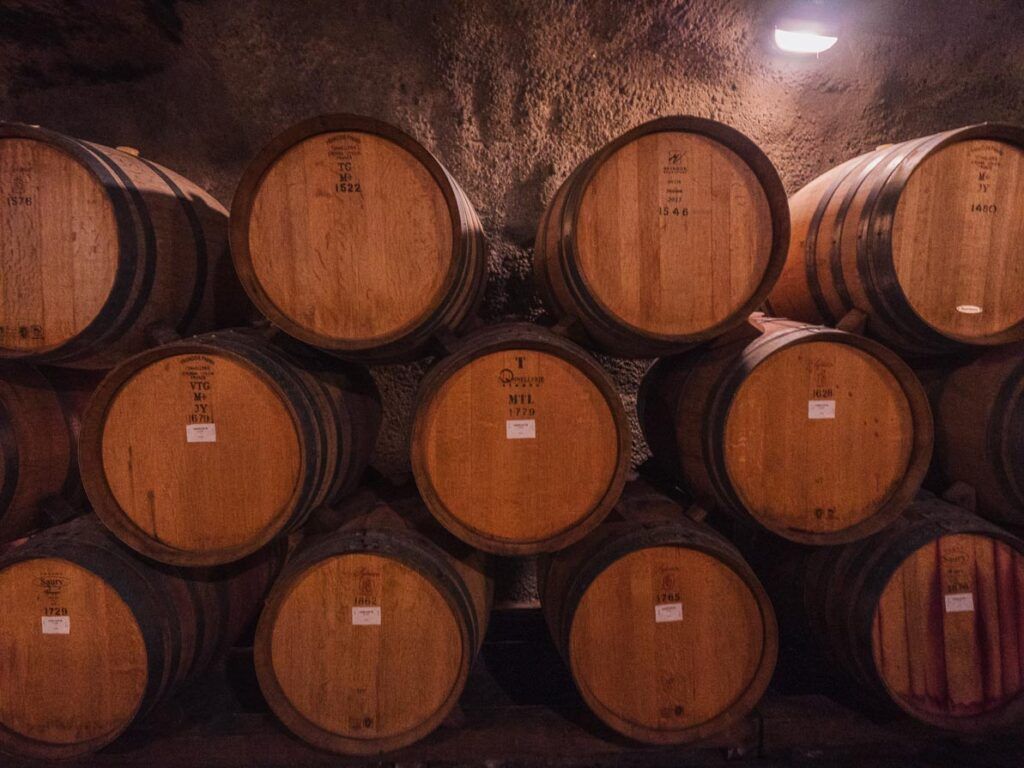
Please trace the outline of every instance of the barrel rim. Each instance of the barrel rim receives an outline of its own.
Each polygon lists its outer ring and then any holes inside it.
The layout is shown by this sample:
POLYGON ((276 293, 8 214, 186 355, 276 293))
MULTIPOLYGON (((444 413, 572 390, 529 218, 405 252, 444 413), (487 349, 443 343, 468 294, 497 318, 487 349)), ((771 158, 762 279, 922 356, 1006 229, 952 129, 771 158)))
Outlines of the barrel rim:
POLYGON ((745 317, 764 302, 783 270, 790 237, 790 214, 785 189, 776 169, 762 149, 752 140, 735 128, 711 119, 687 115, 659 117, 635 127, 606 144, 580 166, 562 208, 560 220, 557 224, 560 234, 556 257, 575 304, 583 310, 581 319, 589 328, 597 324, 600 335, 621 335, 624 348, 635 346, 662 354, 678 351, 698 342, 710 339, 742 323, 745 317), (728 317, 704 331, 688 334, 664 334, 647 331, 625 321, 600 301, 583 276, 574 237, 579 228, 579 218, 582 198, 600 166, 622 147, 644 136, 664 132, 683 132, 697 134, 721 144, 739 157, 758 179, 767 201, 772 228, 772 236, 766 265, 757 288, 749 298, 728 317))
POLYGON ((858 258, 858 262, 873 270, 877 286, 894 306, 905 306, 912 314, 926 338, 955 349, 965 346, 994 346, 1024 339, 1024 317, 1013 326, 1002 331, 976 337, 960 335, 941 330, 921 316, 910 302, 895 273, 892 231, 902 193, 911 176, 929 157, 953 144, 969 140, 992 140, 1012 145, 1024 151, 1024 126, 1001 122, 983 122, 949 130, 924 138, 934 140, 925 148, 925 140, 915 149, 916 155, 906 157, 880 187, 877 201, 870 212, 870 220, 864 221, 865 231, 870 236, 870 247, 865 237, 860 250, 880 248, 885 260, 858 258))
POLYGON ((129 298, 137 277, 139 253, 139 244, 133 234, 133 215, 142 215, 128 201, 128 191, 120 186, 106 163, 98 157, 91 144, 40 126, 0 121, 0 140, 13 138, 37 141, 62 151, 86 170, 104 190, 117 232, 116 266, 107 296, 90 322, 76 333, 58 344, 32 350, 19 351, 0 347, 0 355, 4 360, 58 364, 73 361, 88 354, 89 347, 118 325, 118 315, 129 303, 129 298))
POLYGON ((447 561, 443 550, 426 537, 411 531, 352 531, 340 530, 325 535, 295 555, 278 578, 266 600, 257 625, 254 643, 254 662, 259 684, 272 711, 289 730, 307 742, 335 753, 357 755, 374 755, 404 747, 421 739, 436 729, 454 708, 465 686, 476 648, 474 632, 479 632, 476 615, 461 579, 447 561), (366 554, 391 560, 423 577, 444 599, 458 625, 461 643, 459 671, 443 703, 430 717, 408 730, 382 738, 360 738, 334 733, 312 722, 293 705, 278 681, 273 662, 272 644, 274 625, 284 604, 300 581, 312 571, 333 559, 357 554, 366 554))
POLYGON ((120 540, 139 553, 170 565, 198 567, 226 564, 240 560, 262 548, 287 529, 303 491, 301 468, 310 462, 309 452, 302 440, 298 440, 300 473, 290 498, 266 526, 263 533, 246 544, 212 550, 192 551, 169 546, 146 534, 127 514, 118 502, 108 483, 104 466, 102 444, 107 415, 118 393, 138 372, 165 358, 191 354, 225 357, 247 369, 263 381, 278 397, 290 416, 296 435, 301 435, 300 416, 279 382, 236 351, 211 344, 199 337, 175 342, 145 351, 126 360, 107 374, 93 393, 82 419, 79 441, 79 460, 83 484, 94 511, 104 525, 120 540))
POLYGON ((433 516, 456 537, 481 550, 492 554, 514 556, 531 555, 559 550, 581 539, 604 519, 618 500, 625 486, 632 444, 632 438, 624 406, 606 371, 581 347, 557 333, 530 323, 505 323, 483 328, 464 337, 451 354, 439 360, 420 382, 414 410, 410 454, 414 478, 424 503, 433 516), (554 536, 529 540, 488 537, 453 514, 442 501, 430 477, 425 460, 425 415, 440 389, 455 372, 482 356, 510 349, 528 349, 563 358, 585 375, 604 397, 618 432, 616 468, 609 479, 604 495, 588 514, 554 536))
POLYGON ((928 471, 934 442, 934 423, 926 393, 911 369, 900 357, 883 345, 861 335, 822 326, 806 325, 774 333, 764 334, 739 351, 720 379, 704 418, 704 449, 710 476, 718 492, 731 510, 748 516, 764 528, 782 537, 801 544, 822 545, 842 544, 865 538, 885 528, 913 501, 928 471), (907 465, 902 476, 873 514, 851 526, 831 532, 806 532, 766 524, 759 514, 748 508, 733 488, 726 462, 724 441, 716 438, 725 426, 740 387, 750 372, 774 354, 797 345, 821 341, 846 344, 871 356, 887 368, 900 385, 909 405, 914 433, 907 465))
POLYGON ((332 113, 309 118, 291 126, 271 139, 248 164, 233 196, 229 224, 230 251, 238 278, 251 301, 277 326, 296 339, 328 351, 358 356, 362 353, 373 354, 382 359, 390 359, 389 355, 403 356, 400 348, 410 337, 423 336, 414 346, 422 347, 443 324, 444 311, 459 291, 461 278, 471 268, 470 259, 464 248, 464 241, 473 241, 471 222, 466 221, 459 207, 459 196, 466 197, 455 181, 432 153, 410 135, 393 125, 373 118, 349 113, 332 113), (293 320, 272 301, 255 274, 249 244, 250 223, 253 205, 264 178, 280 157, 303 141, 322 134, 336 132, 364 133, 387 140, 412 155, 430 173, 446 202, 450 218, 452 241, 447 274, 426 312, 397 331, 382 337, 358 340, 329 337, 306 328, 293 320))
POLYGON ((725 538, 708 528, 694 524, 692 529, 673 519, 655 524, 649 524, 601 543, 576 570, 561 602, 563 615, 558 619, 562 636, 556 639, 565 653, 575 683, 586 703, 606 724, 627 737, 655 744, 676 744, 695 741, 723 731, 746 716, 762 697, 773 675, 778 655, 778 625, 772 604, 763 586, 737 549, 725 538), (648 549, 660 547, 675 547, 694 550, 714 559, 738 576, 750 592, 760 612, 762 633, 761 657, 753 675, 740 695, 721 712, 708 720, 682 729, 668 731, 629 721, 600 702, 580 680, 575 663, 569 652, 576 613, 581 600, 596 579, 612 565, 628 555, 648 549), (735 556, 731 562, 723 558, 726 553, 735 556))

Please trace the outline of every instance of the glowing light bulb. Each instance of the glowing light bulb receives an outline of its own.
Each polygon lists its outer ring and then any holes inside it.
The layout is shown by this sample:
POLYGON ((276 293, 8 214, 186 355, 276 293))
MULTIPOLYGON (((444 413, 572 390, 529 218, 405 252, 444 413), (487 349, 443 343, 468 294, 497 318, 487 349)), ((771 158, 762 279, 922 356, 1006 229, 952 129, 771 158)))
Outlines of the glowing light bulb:
POLYGON ((788 52, 806 54, 819 54, 833 47, 838 42, 838 37, 820 34, 815 32, 790 30, 776 27, 774 31, 775 42, 779 49, 788 52))

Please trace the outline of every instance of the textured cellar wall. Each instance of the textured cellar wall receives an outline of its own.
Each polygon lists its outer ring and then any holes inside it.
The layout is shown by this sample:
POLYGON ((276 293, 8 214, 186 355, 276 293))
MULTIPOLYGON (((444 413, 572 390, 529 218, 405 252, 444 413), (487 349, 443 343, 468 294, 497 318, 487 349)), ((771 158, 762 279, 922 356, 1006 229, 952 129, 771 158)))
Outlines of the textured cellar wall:
MULTIPOLYGON (((746 133, 767 152, 790 191, 831 166, 868 148, 986 119, 1024 122, 1024 4, 1016 0, 870 0, 843 3, 846 31, 837 47, 818 60, 794 60, 772 51, 767 37, 778 3, 735 0, 569 0, 429 2, 425 0, 258 0, 164 1, 10 0, 0 4, 0 119, 35 123, 107 145, 130 145, 208 188, 227 206, 247 160, 274 134, 306 116, 333 111, 357 112, 393 122, 419 139, 445 163, 476 205, 490 240, 492 270, 484 313, 487 321, 543 315, 529 272, 533 234, 544 206, 570 169, 601 145, 633 125, 662 114, 689 113, 723 121, 746 133)), ((386 420, 377 451, 377 467, 393 476, 407 471, 407 437, 412 399, 423 365, 378 367, 374 373, 387 400, 386 420)), ((648 364, 603 358, 632 412, 637 382, 648 364)), ((505 593, 528 597, 529 580, 510 574, 505 593)), ((647 452, 638 433, 635 461, 647 452)))

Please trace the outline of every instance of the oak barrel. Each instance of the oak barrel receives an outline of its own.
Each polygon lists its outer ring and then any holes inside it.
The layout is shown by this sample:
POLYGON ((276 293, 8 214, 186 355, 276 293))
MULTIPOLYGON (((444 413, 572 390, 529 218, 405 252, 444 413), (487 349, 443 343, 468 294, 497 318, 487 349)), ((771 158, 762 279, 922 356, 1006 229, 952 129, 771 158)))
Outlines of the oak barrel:
POLYGON ((228 571, 187 572, 145 561, 114 539, 92 515, 40 533, 6 548, 0 556, 0 600, 4 614, 0 634, 0 750, 18 756, 61 760, 93 752, 117 738, 133 721, 188 680, 199 674, 251 624, 284 552, 280 547, 265 552, 228 571))
POLYGON ((989 350, 972 361, 922 372, 932 401, 936 429, 934 466, 945 485, 963 481, 974 488, 978 514, 997 522, 1017 526, 1024 526, 1024 345, 1017 344, 997 350, 989 350))
POLYGON ((36 368, 22 363, 0 364, 0 542, 6 541, 45 525, 51 520, 73 515, 83 506, 84 500, 78 469, 77 447, 80 419, 89 395, 98 382, 98 375, 88 372, 36 368))
POLYGON ((460 330, 472 321, 486 285, 486 250, 481 224, 464 191, 432 154, 410 136, 388 124, 364 117, 339 114, 316 117, 294 126, 272 140, 248 166, 232 202, 231 245, 237 271, 250 298, 273 323, 296 338, 341 356, 376 362, 409 359, 423 352, 435 339, 460 330))
POLYGON ((317 505, 332 502, 354 489, 370 457, 380 421, 380 406, 375 384, 364 369, 321 356, 278 333, 276 338, 253 331, 224 331, 174 342, 130 358, 111 372, 97 389, 84 419, 81 444, 81 469, 86 492, 98 516, 118 537, 145 556, 177 565, 213 565, 241 559, 282 533, 298 528, 317 505))
POLYGON ((749 713, 765 691, 773 671, 778 649, 778 633, 773 609, 761 585, 738 551, 710 527, 690 520, 675 503, 645 488, 630 487, 605 522, 584 540, 540 563, 542 607, 552 634, 586 703, 602 721, 622 734, 638 740, 659 744, 692 742, 726 730, 749 713))
POLYGON ((752 342, 745 333, 709 349, 659 361, 646 375, 638 397, 638 414, 647 441, 664 470, 682 480, 701 505, 731 514, 738 520, 752 520, 782 537, 807 544, 843 543, 872 534, 897 517, 922 484, 931 455, 934 431, 926 394, 909 367, 884 346, 853 333, 754 315, 750 318, 763 330, 752 342))
POLYGON ((762 303, 781 271, 789 238, 789 216, 784 188, 771 162, 751 140, 728 126, 702 118, 677 116, 658 119, 641 125, 610 142, 576 168, 555 195, 541 221, 535 244, 534 276, 548 306, 558 319, 575 321, 589 341, 610 354, 628 357, 653 357, 679 352, 739 324, 762 303))
POLYGON ((982 123, 880 148, 851 160, 817 178, 789 199, 794 228, 785 269, 770 297, 771 312, 796 319, 833 325, 853 308, 868 315, 868 331, 891 346, 922 355, 945 352, 963 345, 994 345, 1024 339, 1024 265, 1018 257, 1024 245, 1024 128, 982 123))
POLYGON ((492 589, 484 558, 440 528, 416 497, 387 499, 363 490, 339 509, 336 530, 308 538, 294 553, 270 595, 257 627, 255 659, 260 685, 271 708, 293 733, 315 746, 344 754, 369 755, 389 751, 413 743, 433 731, 451 711, 462 691, 487 627, 492 589))
POLYGON ((75 139, 35 126, 0 122, 0 316, 0 358, 81 368, 106 369, 151 345, 154 326, 183 335, 208 330, 227 320, 241 322, 225 310, 242 311, 238 299, 244 297, 227 254, 227 211, 198 185, 163 167, 134 154, 75 139))
POLYGON ((605 516, 620 495, 630 463, 631 435, 620 396, 605 371, 577 345, 546 329, 525 323, 511 323, 482 329, 464 338, 428 372, 419 389, 411 445, 412 469, 425 503, 438 520, 455 535, 483 551, 507 555, 523 555, 559 549, 581 538, 605 516))
POLYGON ((836 548, 822 548, 811 555, 799 580, 790 583, 802 586, 808 627, 825 649, 833 667, 843 668, 865 691, 927 723, 952 730, 975 733, 1018 727, 1024 718, 1024 662, 1019 651, 1024 645, 1024 622, 1019 594, 1024 584, 1024 541, 964 510, 934 498, 916 501, 895 524, 869 539, 836 548))

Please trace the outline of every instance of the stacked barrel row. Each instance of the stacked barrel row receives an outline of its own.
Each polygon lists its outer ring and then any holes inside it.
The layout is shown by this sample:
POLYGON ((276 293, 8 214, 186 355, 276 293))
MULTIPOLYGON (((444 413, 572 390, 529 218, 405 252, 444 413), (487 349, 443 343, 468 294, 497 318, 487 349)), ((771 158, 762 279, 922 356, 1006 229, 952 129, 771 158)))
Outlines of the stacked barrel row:
MULTIPOLYGON (((169 621, 175 607, 138 607, 137 593, 197 589, 165 586, 151 571, 192 582, 228 581, 253 558, 271 559, 289 533, 296 545, 266 602, 255 636, 256 671, 270 706, 287 727, 314 746, 367 755, 409 744, 433 730, 455 705, 486 628, 492 593, 486 554, 540 556, 541 598, 549 626, 588 707, 620 733, 653 743, 683 743, 723 731, 753 709, 772 676, 778 645, 775 615, 759 573, 791 622, 804 622, 829 656, 863 686, 925 721, 965 731, 1016 723, 1021 675, 1014 662, 1021 542, 966 512, 914 499, 929 467, 934 429, 926 392, 897 350, 924 372, 939 415, 937 468, 978 496, 980 511, 1011 521, 1019 510, 1015 474, 1018 368, 1002 349, 948 376, 951 364, 917 357, 1017 339, 1024 314, 1013 284, 1019 135, 1012 128, 981 126, 889 148, 852 162, 794 197, 794 239, 781 180, 753 142, 727 126, 697 118, 664 118, 638 127, 606 145, 569 174, 541 219, 533 271, 556 327, 516 323, 476 328, 487 275, 483 230, 468 197, 446 168, 412 137, 377 121, 343 114, 306 121, 273 140, 246 169, 231 209, 231 260, 220 257, 229 228, 222 208, 184 179, 137 156, 19 125, 0 131, 0 183, 6 197, 2 354, 25 361, 110 371, 101 382, 72 377, 79 391, 96 387, 84 417, 57 383, 48 385, 59 408, 19 407, 8 432, 27 446, 56 423, 58 440, 10 472, 10 536, 72 512, 76 438, 84 487, 100 522, 123 543, 95 545, 99 523, 91 519, 28 540, 33 580, 80 566, 102 583, 75 603, 74 616, 123 600, 123 623, 144 633, 169 621), (410 460, 419 495, 358 489, 382 417, 379 393, 364 365, 421 359, 438 357, 422 381, 413 419, 410 460), (646 376, 637 406, 654 459, 650 479, 689 501, 690 513, 645 485, 626 489, 632 446, 629 419, 613 381, 587 348, 622 358, 664 356, 646 376), (995 402, 961 404, 976 380, 999 394, 995 402), (791 545, 795 575, 778 579, 773 561, 791 545), (937 579, 921 570, 934 554, 953 561, 937 579), (792 321, 750 314, 768 299, 792 321), (962 287, 937 285, 951 269, 971 273, 962 287), (253 315, 242 291, 272 326, 243 327, 253 315), (855 563, 826 577, 820 563, 855 563), (76 546, 104 551, 83 564, 76 546), (955 453, 959 431, 979 436, 955 453), (802 585, 825 585, 822 593, 795 594, 802 585)), ((81 714, 30 702, 26 712, 0 713, 0 747, 39 756, 68 756, 103 746, 179 679, 163 673, 154 695, 113 697, 103 727, 74 727, 81 714), (55 716, 74 733, 56 733, 55 716)), ((44 589, 5 642, 24 648, 40 609, 45 654, 71 653, 66 607, 44 589)), ((21 578, 17 548, 0 560, 0 580, 21 578)), ((115 662, 94 648, 82 680, 115 662)), ((264 580, 238 600, 246 611, 264 597, 264 580)))

